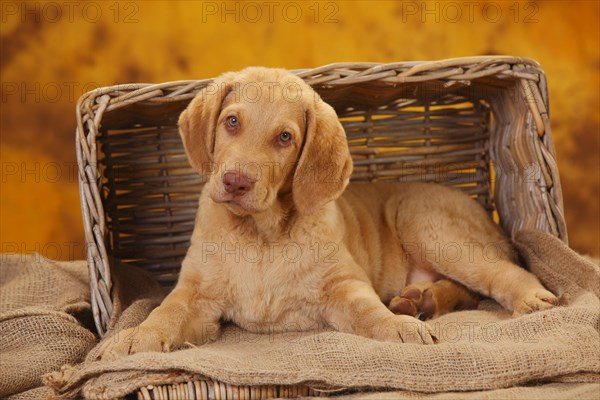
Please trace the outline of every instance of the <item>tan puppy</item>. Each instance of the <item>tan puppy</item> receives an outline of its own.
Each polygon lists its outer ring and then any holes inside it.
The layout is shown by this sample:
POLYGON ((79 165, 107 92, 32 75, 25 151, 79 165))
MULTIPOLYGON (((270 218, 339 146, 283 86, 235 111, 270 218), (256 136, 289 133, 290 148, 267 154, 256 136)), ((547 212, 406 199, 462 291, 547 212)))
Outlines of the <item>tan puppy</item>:
POLYGON ((557 298, 540 284, 536 277, 515 264, 516 255, 508 240, 477 203, 457 190, 429 184, 352 184, 346 189, 353 166, 343 129, 334 110, 317 96, 314 91, 295 75, 281 69, 249 68, 237 73, 226 73, 196 96, 179 119, 180 132, 191 166, 209 179, 203 190, 190 247, 183 263, 177 286, 138 328, 130 329, 104 345, 104 359, 144 351, 170 351, 187 341, 200 344, 217 338, 221 321, 232 321, 244 328, 259 332, 314 329, 325 326, 379 340, 433 344, 432 330, 415 316, 427 319, 458 308, 475 307, 478 298, 471 290, 493 298, 516 315, 554 306, 557 298))

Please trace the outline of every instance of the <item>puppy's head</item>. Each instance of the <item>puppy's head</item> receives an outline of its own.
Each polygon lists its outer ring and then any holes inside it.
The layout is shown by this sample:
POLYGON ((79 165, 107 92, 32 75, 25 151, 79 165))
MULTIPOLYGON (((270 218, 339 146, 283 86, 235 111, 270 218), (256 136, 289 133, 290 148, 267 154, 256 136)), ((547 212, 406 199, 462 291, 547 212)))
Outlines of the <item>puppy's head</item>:
POLYGON ((190 164, 199 173, 209 178, 204 190, 209 190, 213 202, 222 203, 239 216, 265 211, 279 201, 292 197, 294 207, 301 213, 312 213, 339 196, 347 184, 352 170, 352 163, 344 131, 333 108, 327 104, 307 85, 299 78, 285 70, 251 67, 237 73, 227 73, 214 80, 195 97, 179 118, 179 129, 190 164))

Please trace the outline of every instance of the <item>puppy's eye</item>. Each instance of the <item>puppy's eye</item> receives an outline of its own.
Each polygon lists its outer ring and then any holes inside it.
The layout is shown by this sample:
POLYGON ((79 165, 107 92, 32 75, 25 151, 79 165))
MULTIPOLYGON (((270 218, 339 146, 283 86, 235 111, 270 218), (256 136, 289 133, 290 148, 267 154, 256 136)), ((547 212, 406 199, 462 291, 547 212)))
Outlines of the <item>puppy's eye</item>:
POLYGON ((239 126, 239 120, 234 116, 230 116, 226 118, 226 124, 231 128, 235 128, 239 126))
POLYGON ((280 134, 278 138, 278 139, 281 144, 288 145, 292 138, 292 135, 288 132, 285 131, 281 133, 280 134))

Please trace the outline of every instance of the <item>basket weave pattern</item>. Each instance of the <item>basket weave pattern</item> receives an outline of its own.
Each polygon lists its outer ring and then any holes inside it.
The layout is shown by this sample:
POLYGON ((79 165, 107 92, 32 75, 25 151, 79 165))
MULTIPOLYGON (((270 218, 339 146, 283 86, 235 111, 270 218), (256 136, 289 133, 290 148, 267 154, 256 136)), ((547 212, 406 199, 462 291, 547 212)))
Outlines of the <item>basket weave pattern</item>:
POLYGON ((137 400, 187 399, 191 400, 200 399, 245 399, 249 400, 258 399, 281 398, 314 397, 326 397, 328 393, 336 391, 325 391, 311 388, 304 385, 287 385, 233 386, 221 382, 209 380, 195 380, 179 384, 165 385, 155 385, 143 386, 137 393, 137 400))
MULTIPOLYGON (((505 231, 512 234, 523 228, 543 229, 567 241, 560 184, 550 126, 546 77, 537 62, 529 59, 504 56, 483 56, 428 62, 403 62, 388 64, 362 63, 339 63, 295 72, 317 91, 321 97, 335 108, 345 129, 354 163, 353 181, 425 181, 458 187, 479 201, 491 214, 495 214, 505 231)), ((140 266, 150 272, 168 289, 176 282, 180 265, 188 247, 203 181, 188 164, 176 125, 179 114, 199 91, 212 80, 194 80, 152 84, 130 84, 97 89, 82 96, 77 103, 76 147, 78 162, 81 202, 87 245, 87 258, 91 277, 93 316, 100 335, 104 334, 112 313, 112 286, 110 265, 117 262, 140 266)))

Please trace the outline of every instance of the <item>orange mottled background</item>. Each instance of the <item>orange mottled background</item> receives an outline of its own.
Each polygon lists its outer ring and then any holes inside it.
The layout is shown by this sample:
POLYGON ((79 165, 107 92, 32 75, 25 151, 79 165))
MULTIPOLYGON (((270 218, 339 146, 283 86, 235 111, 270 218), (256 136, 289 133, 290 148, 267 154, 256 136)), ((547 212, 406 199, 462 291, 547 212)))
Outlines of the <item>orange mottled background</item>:
POLYGON ((430 60, 473 55, 504 54, 530 57, 539 60, 548 75, 552 124, 565 199, 565 210, 571 246, 579 252, 600 256, 599 241, 599 67, 599 1, 554 1, 520 2, 511 1, 441 2, 406 1, 290 2, 101 1, 75 2, 15 2, 1 1, 1 159, 2 171, 0 216, 2 252, 40 252, 49 257, 63 259, 83 258, 84 243, 74 153, 75 101, 83 92, 100 86, 131 82, 155 82, 213 77, 221 72, 256 65, 302 68, 343 61, 390 62, 408 60, 430 60))

